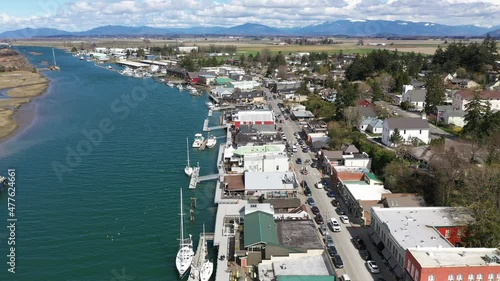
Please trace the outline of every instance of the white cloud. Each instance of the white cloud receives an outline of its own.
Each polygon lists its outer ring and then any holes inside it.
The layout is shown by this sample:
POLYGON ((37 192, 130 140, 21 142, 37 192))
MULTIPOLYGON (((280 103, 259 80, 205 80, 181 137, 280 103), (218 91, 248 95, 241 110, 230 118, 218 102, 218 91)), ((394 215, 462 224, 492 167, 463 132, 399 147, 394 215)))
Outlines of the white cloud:
POLYGON ((211 0, 152 0, 75 0, 71 3, 41 7, 30 17, 22 18, 0 13, 0 31, 10 30, 26 27, 49 27, 72 31, 84 30, 103 25, 119 25, 167 27, 208 26, 233 26, 249 22, 264 24, 275 27, 286 27, 310 25, 341 19, 359 20, 372 19, 400 20, 430 22, 454 25, 470 24, 486 26, 500 25, 500 0, 445 0, 441 1, 429 0, 258 0, 232 0, 228 3, 222 3, 211 0))

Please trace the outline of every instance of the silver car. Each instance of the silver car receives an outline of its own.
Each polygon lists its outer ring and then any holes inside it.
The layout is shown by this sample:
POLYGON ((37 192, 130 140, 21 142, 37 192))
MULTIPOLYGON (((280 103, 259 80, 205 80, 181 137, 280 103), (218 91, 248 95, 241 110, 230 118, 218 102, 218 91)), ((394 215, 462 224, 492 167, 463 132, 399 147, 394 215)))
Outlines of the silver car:
POLYGON ((367 262, 367 266, 369 270, 372 274, 378 274, 380 271, 378 265, 372 260, 368 260, 367 262))

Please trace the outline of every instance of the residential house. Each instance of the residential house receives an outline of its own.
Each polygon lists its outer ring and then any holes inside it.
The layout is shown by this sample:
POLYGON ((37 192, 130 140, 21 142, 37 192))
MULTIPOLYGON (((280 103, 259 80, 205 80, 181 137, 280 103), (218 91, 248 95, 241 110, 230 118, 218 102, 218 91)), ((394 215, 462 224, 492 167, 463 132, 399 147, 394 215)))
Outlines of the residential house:
POLYGON ((467 89, 476 88, 480 85, 479 84, 472 80, 466 79, 458 79, 456 78, 449 81, 453 87, 460 89, 467 89))
POLYGON ((378 120, 378 118, 372 117, 368 117, 364 118, 361 118, 361 120, 358 124, 357 129, 362 132, 366 131, 367 127, 375 120, 378 120))
POLYGON ((430 143, 429 142, 429 126, 428 121, 420 118, 388 118, 384 120, 382 135, 382 143, 390 147, 394 145, 390 140, 393 133, 395 129, 399 129, 399 133, 402 138, 403 142, 410 143, 417 139, 421 141, 426 144, 430 143))
MULTIPOLYGON (((453 101, 453 108, 457 110, 465 110, 466 105, 469 101, 473 99, 475 91, 469 90, 461 90, 455 94, 453 101)), ((500 90, 493 91, 489 90, 478 91, 479 96, 482 101, 490 103, 491 110, 500 110, 500 90)))
POLYGON ((383 128, 383 121, 380 119, 372 119, 369 125, 367 126, 366 131, 373 134, 382 134, 383 128))
POLYGON ((442 117, 442 119, 444 123, 448 125, 452 124, 459 127, 464 127, 465 123, 465 111, 461 110, 447 109, 443 112, 442 117))
POLYGON ((410 103, 412 107, 416 110, 420 111, 424 109, 425 105, 426 91, 425 89, 416 89, 412 90, 409 90, 403 93, 402 96, 401 103, 406 102, 410 103))

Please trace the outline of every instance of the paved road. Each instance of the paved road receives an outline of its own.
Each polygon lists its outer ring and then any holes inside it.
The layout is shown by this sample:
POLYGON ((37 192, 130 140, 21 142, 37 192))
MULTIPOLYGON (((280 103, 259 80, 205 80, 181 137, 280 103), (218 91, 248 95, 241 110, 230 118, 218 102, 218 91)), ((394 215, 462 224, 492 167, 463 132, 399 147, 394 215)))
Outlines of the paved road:
MULTIPOLYGON (((353 281, 367 281, 376 280, 382 277, 388 281, 396 280, 383 263, 377 253, 375 247, 368 238, 367 229, 349 224, 342 224, 334 208, 331 204, 331 198, 328 198, 324 189, 318 189, 313 185, 321 180, 321 173, 317 170, 307 165, 308 175, 301 175, 300 171, 303 165, 296 164, 295 160, 300 157, 303 163, 307 160, 312 160, 316 158, 313 153, 303 153, 299 148, 292 158, 293 166, 299 178, 299 182, 306 181, 312 191, 312 195, 326 222, 329 221, 330 217, 335 217, 341 225, 341 232, 333 233, 328 230, 334 241, 338 252, 341 256, 344 264, 344 268, 336 270, 337 275, 348 274, 353 281), (374 275, 369 272, 364 261, 359 254, 358 250, 354 246, 350 240, 355 236, 360 236, 365 242, 374 259, 381 269, 381 273, 374 275)), ((299 131, 300 127, 296 123, 285 119, 281 125, 288 141, 295 142, 294 132, 299 131)), ((271 103, 273 109, 277 115, 282 114, 277 105, 278 101, 272 98, 271 103)), ((302 194, 300 197, 303 203, 308 198, 302 194)))

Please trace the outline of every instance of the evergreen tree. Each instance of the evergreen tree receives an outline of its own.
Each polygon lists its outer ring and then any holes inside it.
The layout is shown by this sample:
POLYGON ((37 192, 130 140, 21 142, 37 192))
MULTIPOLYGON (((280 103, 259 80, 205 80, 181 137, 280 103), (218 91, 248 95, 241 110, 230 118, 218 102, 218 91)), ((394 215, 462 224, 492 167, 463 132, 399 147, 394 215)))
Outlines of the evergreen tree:
POLYGON ((479 92, 476 91, 472 100, 469 101, 465 106, 466 113, 464 117, 464 121, 467 122, 463 128, 463 133, 464 135, 473 139, 479 139, 483 133, 482 129, 484 128, 483 122, 484 120, 483 115, 487 109, 482 102, 480 97, 479 92))
POLYGON ((445 96, 445 88, 444 83, 440 76, 436 74, 434 74, 427 80, 425 86, 427 93, 425 99, 425 111, 428 113, 433 113, 438 105, 444 104, 445 96))
POLYGON ((370 85, 372 89, 372 101, 378 101, 383 99, 383 94, 382 90, 380 86, 376 80, 372 80, 370 84, 370 85))
POLYGON ((403 137, 402 137, 398 128, 395 128, 393 133, 391 135, 389 141, 390 139, 390 142, 396 146, 397 146, 403 141, 403 137))

